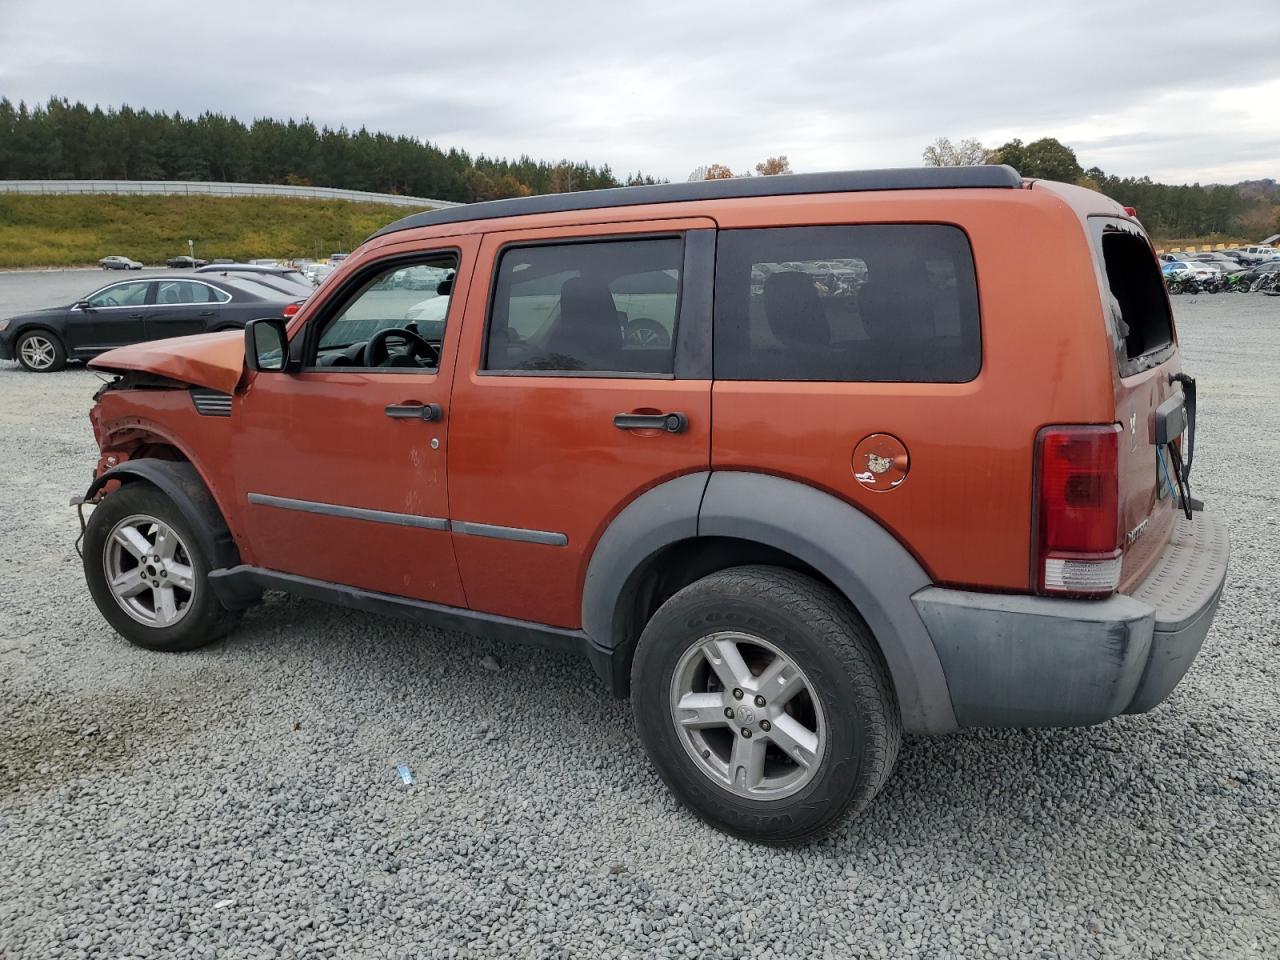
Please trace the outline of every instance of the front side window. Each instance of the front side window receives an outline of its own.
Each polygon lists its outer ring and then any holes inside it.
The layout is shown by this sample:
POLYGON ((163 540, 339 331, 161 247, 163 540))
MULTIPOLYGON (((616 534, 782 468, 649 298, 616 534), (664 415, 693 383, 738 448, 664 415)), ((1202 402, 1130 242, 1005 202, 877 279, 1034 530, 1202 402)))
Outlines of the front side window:
POLYGON ((684 243, 677 237, 636 240, 614 240, 512 248, 501 254, 489 323, 485 369, 500 371, 672 374, 684 243))
POLYGON ((206 284, 187 280, 158 281, 156 303, 160 305, 202 304, 224 302, 231 298, 206 284))
POLYGON ((457 256, 450 253, 419 262, 389 266, 374 273, 321 322, 314 363, 318 366, 359 366, 381 368, 435 369, 438 365, 457 264, 457 256))
POLYGON ((718 239, 714 320, 714 370, 717 379, 743 380, 964 382, 975 378, 981 366, 981 340, 975 271, 968 239, 958 227, 906 224, 723 230, 718 239))
POLYGON ((150 281, 137 281, 114 285, 99 291, 87 298, 88 304, 94 308, 104 308, 142 305, 145 301, 150 281))

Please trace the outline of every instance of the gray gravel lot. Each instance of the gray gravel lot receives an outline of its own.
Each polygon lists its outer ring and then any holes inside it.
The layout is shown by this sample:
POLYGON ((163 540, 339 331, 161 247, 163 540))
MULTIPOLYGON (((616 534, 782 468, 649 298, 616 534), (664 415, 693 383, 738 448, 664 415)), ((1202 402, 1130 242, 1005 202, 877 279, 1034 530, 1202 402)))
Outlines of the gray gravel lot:
MULTIPOLYGON (((1212 634, 1192 673, 1158 711, 1085 730, 976 732, 906 742, 896 776, 867 814, 815 847, 764 849, 718 834, 675 805, 642 755, 628 704, 612 700, 582 660, 468 638, 272 595, 228 641, 191 655, 160 655, 133 648, 108 630, 88 598, 73 545, 78 525, 66 499, 86 486, 96 455, 85 411, 100 379, 82 368, 37 377, 0 362, 0 957, 740 957, 1280 957, 1280 614, 1276 556, 1280 556, 1280 297, 1222 296, 1176 299, 1187 368, 1200 379, 1201 425, 1194 475, 1197 493, 1228 518, 1234 541, 1233 571, 1212 634), (393 765, 412 764, 418 783, 401 786, 393 765)), ((0 275, 0 317, 54 296, 25 274, 0 275)))

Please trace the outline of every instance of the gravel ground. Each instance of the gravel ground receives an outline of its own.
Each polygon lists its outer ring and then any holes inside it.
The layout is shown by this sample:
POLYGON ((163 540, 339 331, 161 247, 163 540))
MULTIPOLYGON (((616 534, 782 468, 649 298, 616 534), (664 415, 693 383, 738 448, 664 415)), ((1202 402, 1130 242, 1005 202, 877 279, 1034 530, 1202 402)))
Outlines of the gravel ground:
MULTIPOLYGON (((231 640, 191 655, 158 655, 130 647, 106 628, 86 593, 73 544, 78 527, 66 498, 84 488, 96 457, 85 412, 99 378, 81 368, 39 377, 0 365, 0 957, 759 957, 1280 957, 1280 791, 1278 572, 1280 503, 1274 480, 1280 459, 1280 298, 1225 297, 1176 300, 1188 369, 1200 378, 1201 416, 1196 492, 1230 520, 1235 549, 1229 585, 1203 655, 1170 700, 1154 713, 1083 730, 974 732, 905 742, 897 774, 869 812, 817 846, 779 850, 751 846, 715 832, 675 805, 642 755, 628 704, 613 701, 581 660, 481 641, 277 596, 251 612, 231 640), (417 784, 401 785, 394 764, 412 764, 417 784)), ((32 293, 30 275, 0 276, 0 317, 32 293)))

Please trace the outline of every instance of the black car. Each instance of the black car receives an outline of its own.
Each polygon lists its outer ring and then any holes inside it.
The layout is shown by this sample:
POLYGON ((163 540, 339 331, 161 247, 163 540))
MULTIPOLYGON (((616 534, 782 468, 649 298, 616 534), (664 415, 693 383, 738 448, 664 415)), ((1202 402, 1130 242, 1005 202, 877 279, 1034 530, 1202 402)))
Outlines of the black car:
POLYGON ((167 259, 166 263, 169 268, 194 269, 202 267, 208 264, 207 260, 196 258, 186 255, 180 255, 167 259))
POLYGON ((148 279, 123 280, 104 286, 71 305, 45 308, 0 320, 0 359, 16 359, 25 368, 38 373, 61 369, 71 358, 86 359, 113 348, 138 342, 243 327, 249 321, 260 317, 283 316, 296 311, 299 298, 263 285, 250 278, 189 275, 148 279))

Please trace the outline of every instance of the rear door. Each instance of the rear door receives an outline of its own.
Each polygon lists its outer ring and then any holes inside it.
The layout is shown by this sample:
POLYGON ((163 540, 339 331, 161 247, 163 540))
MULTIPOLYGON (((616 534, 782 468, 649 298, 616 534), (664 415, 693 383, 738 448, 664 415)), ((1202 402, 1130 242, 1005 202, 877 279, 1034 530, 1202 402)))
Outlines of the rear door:
POLYGON ((1127 591, 1150 569, 1167 541, 1175 519, 1172 467, 1167 452, 1158 450, 1155 441, 1156 409, 1182 388, 1169 382, 1170 374, 1180 371, 1180 360, 1170 307, 1156 256, 1145 234, 1136 224, 1121 218, 1095 216, 1088 219, 1095 252, 1104 280, 1104 294, 1109 304, 1115 370, 1114 391, 1116 420, 1123 428, 1119 449, 1119 512, 1124 555, 1120 588, 1127 591))
POLYGON ((145 309, 145 335, 149 341, 206 332, 215 328, 220 314, 222 303, 231 301, 230 295, 202 281, 190 279, 156 280, 154 302, 145 309))
POLYGON ((611 519, 637 496, 666 479, 708 469, 710 453, 710 311, 715 222, 702 218, 509 232, 486 235, 468 303, 463 342, 453 388, 449 470, 450 507, 456 555, 470 608, 571 629, 581 625, 581 590, 592 549, 611 519))

